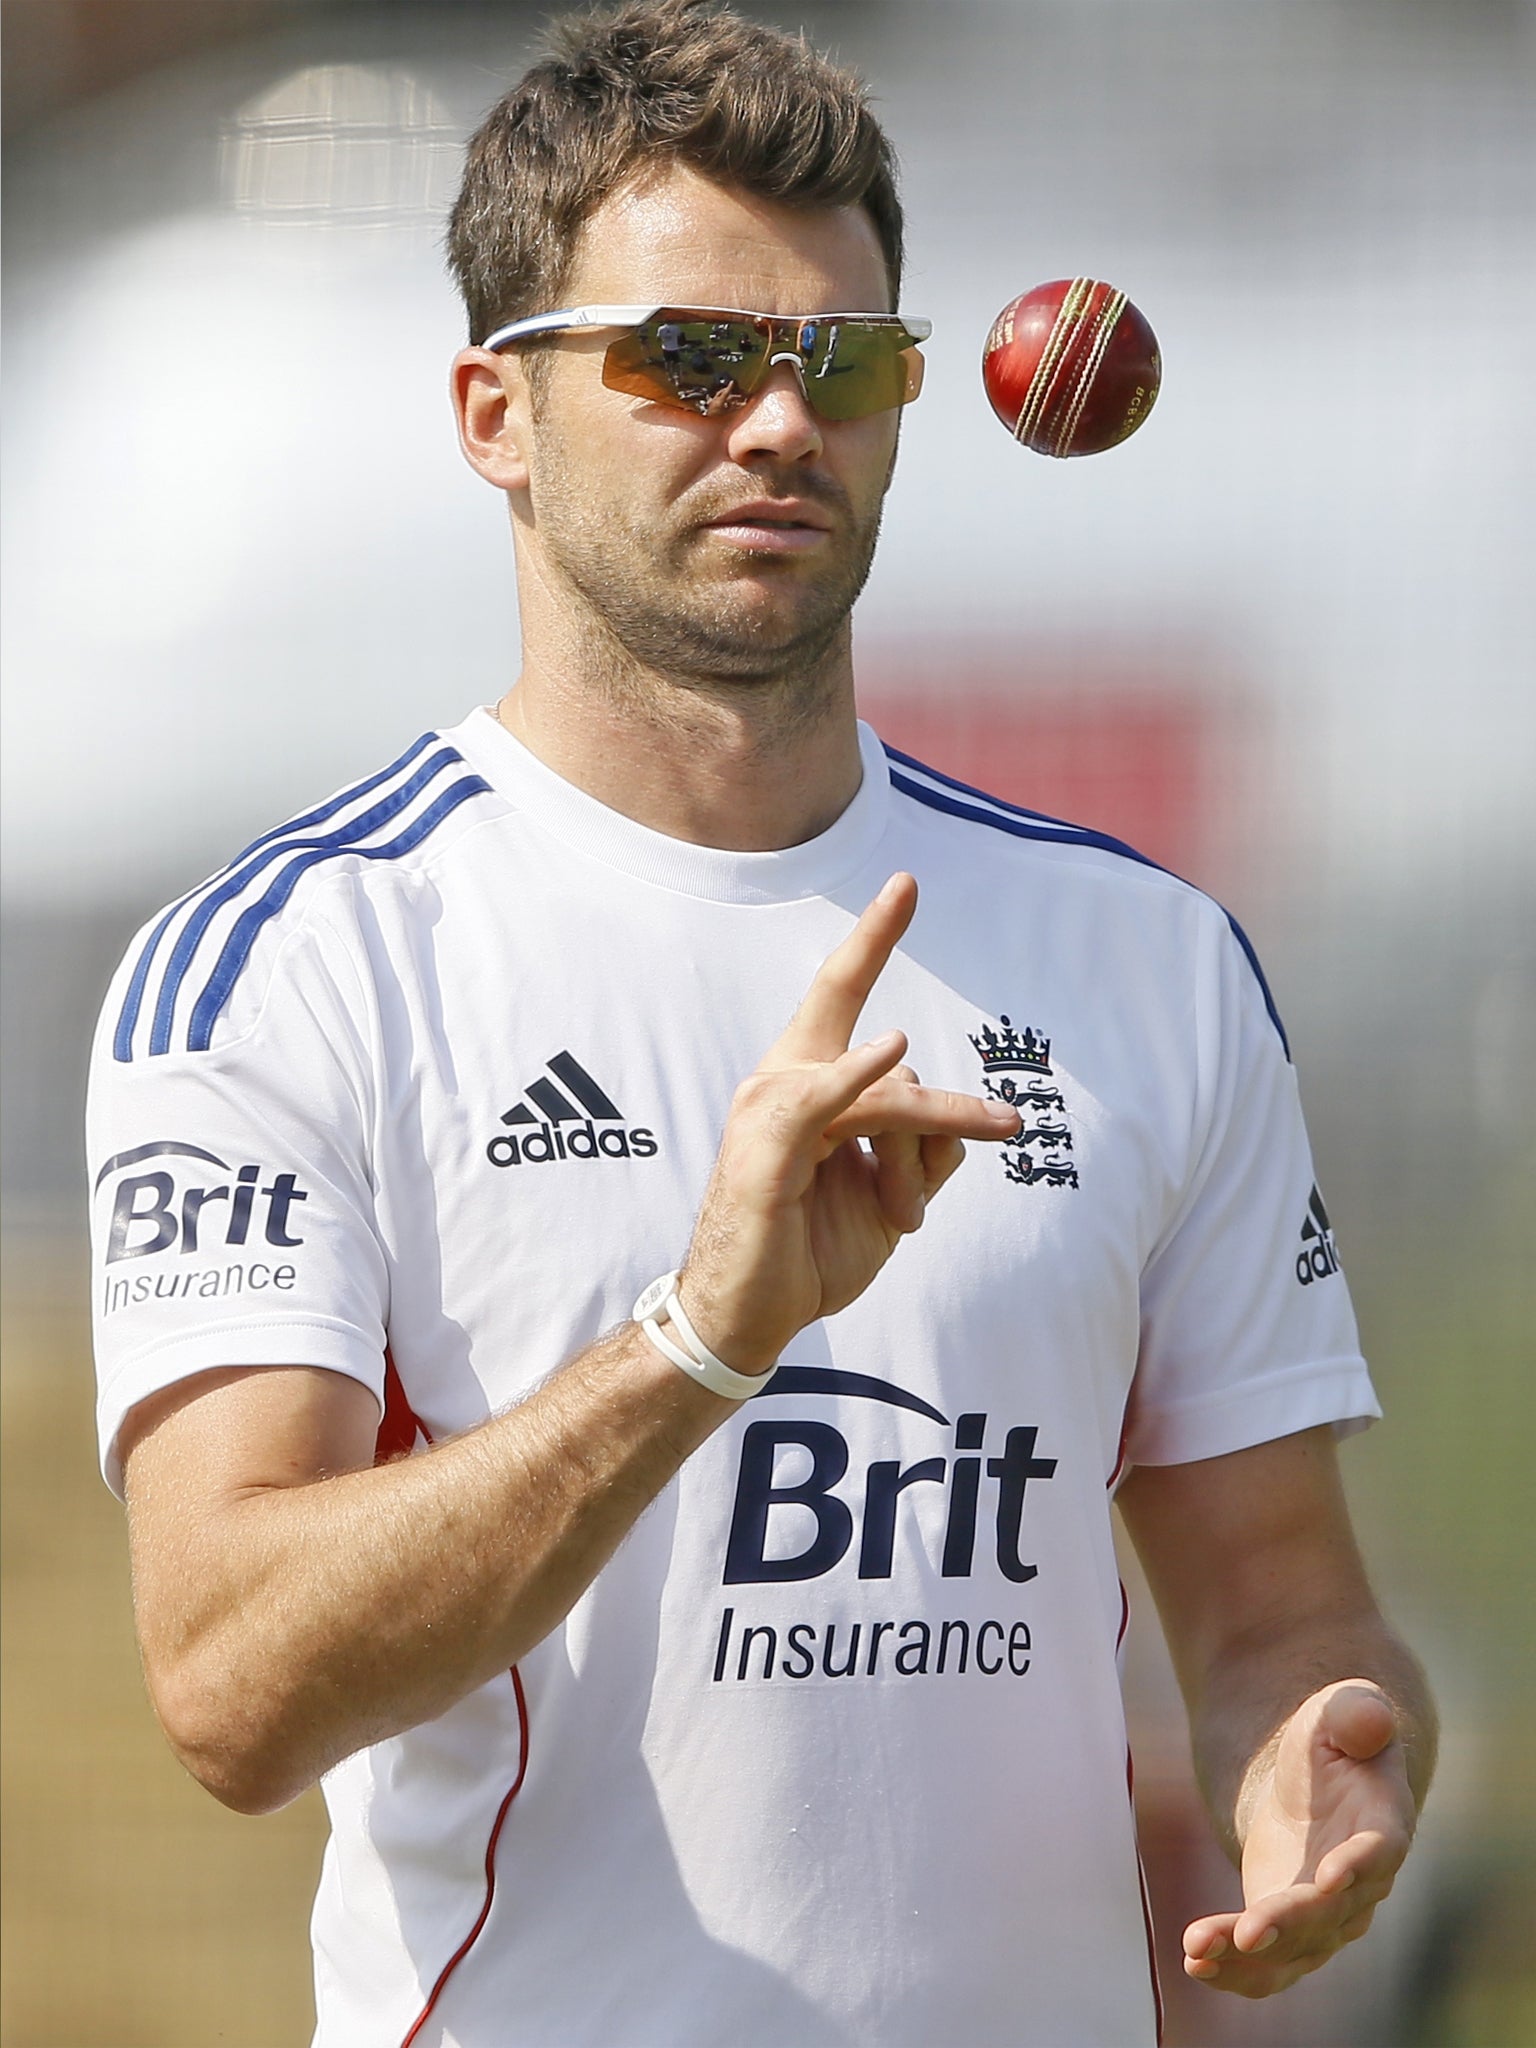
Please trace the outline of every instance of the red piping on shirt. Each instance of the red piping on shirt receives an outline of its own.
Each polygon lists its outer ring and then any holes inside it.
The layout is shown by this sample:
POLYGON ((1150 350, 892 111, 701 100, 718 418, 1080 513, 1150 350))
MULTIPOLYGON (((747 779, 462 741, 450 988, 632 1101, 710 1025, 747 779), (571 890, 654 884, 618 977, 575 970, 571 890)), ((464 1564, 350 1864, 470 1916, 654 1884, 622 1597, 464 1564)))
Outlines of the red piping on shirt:
POLYGON ((374 1461, 376 1466, 406 1455, 413 1449, 418 1433, 428 1444, 432 1442, 431 1434, 413 1413, 391 1355, 387 1347, 384 1354, 385 1370, 383 1410, 377 1434, 374 1461))
MULTIPOLYGON (((1147 1948, 1148 1966, 1155 2011, 1157 2044, 1160 2048, 1164 2038, 1165 2014, 1155 1947, 1155 1934, 1145 1870, 1138 1845, 1136 1850, 1139 1887, 1147 1948)), ((1127 1745, 1126 1758, 1127 1787, 1132 1806, 1134 1831, 1134 1769, 1131 1751, 1127 1745)))
MULTIPOLYGON (((1137 1842, 1136 1849, 1139 1888, 1147 1947, 1149 1973, 1156 2017, 1156 2038, 1160 2048, 1163 2040, 1165 2016, 1155 1945, 1155 1934, 1145 1868, 1137 1842)), ((1127 1634, 1131 1611, 1128 1593, 1122 1578, 1119 1582, 1121 1613, 1115 1645, 1117 1658, 1127 1634)), ((1133 1756, 1127 1742, 1126 1755, 1127 1790, 1132 1809, 1133 1837, 1136 1827, 1133 1756)))
MULTIPOLYGON (((1156 2017, 1156 2040, 1161 2048, 1164 2033, 1165 2015, 1155 1948, 1155 1936, 1145 1869, 1137 1843, 1136 1850, 1139 1889, 1147 1947, 1149 1973, 1156 2017)), ((1118 1657, 1128 1631, 1131 1611, 1129 1597, 1124 1581, 1119 1579, 1121 1610, 1115 1641, 1115 1653, 1118 1657)), ((1128 1424, 1123 1424, 1114 1465, 1105 1488, 1112 1494, 1126 1464, 1128 1424)), ((1133 1837, 1135 1832, 1134 1771, 1132 1755, 1128 1743, 1126 1753, 1127 1788, 1132 1807, 1133 1837)))
MULTIPOLYGON (((1159 2048, 1163 2042, 1165 2015, 1155 1945, 1155 1934, 1145 1869, 1138 1843, 1136 1849, 1139 1889, 1147 1947, 1149 1973, 1156 2017, 1156 2038, 1159 2048)), ((1131 1612, 1128 1591, 1120 1578, 1121 1613, 1116 1635, 1115 1650, 1117 1659, 1127 1634, 1131 1612)), ((1123 1425, 1114 1466, 1105 1486, 1111 1495, 1125 1467, 1128 1425, 1123 1425)), ((1132 1807, 1133 1837, 1135 1832, 1134 1769, 1131 1751, 1127 1743, 1126 1758, 1127 1787, 1132 1807)))
MULTIPOLYGON (((519 1716, 519 1762, 516 1778, 498 1808, 485 1851, 485 1893, 477 1917, 463 1941, 440 1972, 426 2002, 400 2042, 400 2048, 412 2048, 453 1974, 477 1941, 489 1917, 495 1894, 495 1860, 500 1834, 511 1807, 524 1782, 529 1758, 529 1724, 526 1699, 519 1669, 515 1665, 509 1669, 519 1716)), ((430 1446, 435 1439, 411 1408, 390 1352, 386 1347, 384 1405, 375 1449, 375 1465, 412 1452, 418 1435, 430 1446)))
POLYGON ((529 1754, 528 1718, 524 1691, 519 1671, 515 1665, 510 1671, 519 1713, 520 1741, 519 1767, 516 1779, 501 1803, 488 1840, 485 1857, 485 1894, 478 1914, 467 1935, 441 1972, 425 2004, 400 2043, 400 2048, 412 2048, 450 1979, 477 1941, 489 1917, 495 1894, 495 1855, 500 1834, 509 1811, 524 1782, 529 1754))
POLYGON ((1106 1482, 1106 1488, 1112 1495, 1125 1469, 1129 1426, 1128 1420, 1123 1420, 1113 1468, 1106 1482))

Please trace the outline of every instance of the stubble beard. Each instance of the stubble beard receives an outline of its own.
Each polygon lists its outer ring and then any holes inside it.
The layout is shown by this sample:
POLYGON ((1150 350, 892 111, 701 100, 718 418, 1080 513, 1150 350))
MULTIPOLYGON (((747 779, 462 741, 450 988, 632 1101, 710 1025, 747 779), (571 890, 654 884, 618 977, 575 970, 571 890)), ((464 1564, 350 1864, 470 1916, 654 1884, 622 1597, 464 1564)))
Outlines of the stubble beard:
POLYGON ((850 612, 871 571, 885 489, 860 517, 843 487, 829 478, 754 478, 757 489, 694 494, 663 537, 640 517, 596 503, 559 451, 546 445, 535 496, 544 555, 575 596, 584 667, 591 682, 627 703, 661 713, 657 685, 746 709, 775 726, 803 724, 828 706, 846 662, 850 612), (747 499, 792 494, 818 502, 837 523, 827 562, 808 575, 795 559, 742 553, 743 576, 718 561, 723 544, 703 538, 701 525, 747 499), (763 602, 764 581, 774 596, 763 602))

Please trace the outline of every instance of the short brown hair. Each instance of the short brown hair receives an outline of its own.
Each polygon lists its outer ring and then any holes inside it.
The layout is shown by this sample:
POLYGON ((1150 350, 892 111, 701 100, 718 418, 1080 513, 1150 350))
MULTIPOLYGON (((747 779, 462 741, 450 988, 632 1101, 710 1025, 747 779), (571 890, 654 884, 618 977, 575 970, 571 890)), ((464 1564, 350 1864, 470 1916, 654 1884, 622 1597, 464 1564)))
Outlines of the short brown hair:
POLYGON ((902 268, 902 220, 892 147, 868 106, 867 87, 799 39, 745 19, 711 0, 628 0, 623 4, 559 18, 550 24, 550 53, 499 101, 470 142, 464 179, 448 225, 447 254, 466 306, 472 343, 513 319, 557 307, 585 221, 608 196, 650 165, 682 162, 721 184, 794 207, 864 206, 878 232, 895 304, 902 268))

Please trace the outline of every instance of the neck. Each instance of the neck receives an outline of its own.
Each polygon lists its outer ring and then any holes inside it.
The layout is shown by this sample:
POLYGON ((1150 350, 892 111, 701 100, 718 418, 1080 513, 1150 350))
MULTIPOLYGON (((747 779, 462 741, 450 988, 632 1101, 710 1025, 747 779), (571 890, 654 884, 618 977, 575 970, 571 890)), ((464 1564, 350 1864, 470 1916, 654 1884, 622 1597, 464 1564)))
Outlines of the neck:
POLYGON ((548 767, 610 808, 672 838, 729 851, 769 851, 803 843, 829 828, 857 793, 862 773, 854 709, 850 624, 845 618, 830 643, 791 672, 748 679, 664 674, 631 658, 617 642, 583 633, 577 645, 526 644, 520 679, 495 708, 499 721, 548 767))

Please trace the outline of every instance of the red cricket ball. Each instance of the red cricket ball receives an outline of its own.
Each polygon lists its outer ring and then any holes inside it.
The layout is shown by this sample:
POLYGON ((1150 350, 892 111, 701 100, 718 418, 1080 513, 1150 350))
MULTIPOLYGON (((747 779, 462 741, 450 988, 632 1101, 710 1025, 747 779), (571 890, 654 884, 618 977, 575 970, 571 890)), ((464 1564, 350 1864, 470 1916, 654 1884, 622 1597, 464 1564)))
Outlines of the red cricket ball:
POLYGON ((1046 456, 1067 457, 1097 453, 1125 440, 1145 419, 1155 401, 1161 378, 1160 351, 1149 323, 1124 293, 1101 281, 1079 278, 1045 283, 1015 298, 995 319, 983 352, 982 376, 993 410, 1021 443, 1046 456))

